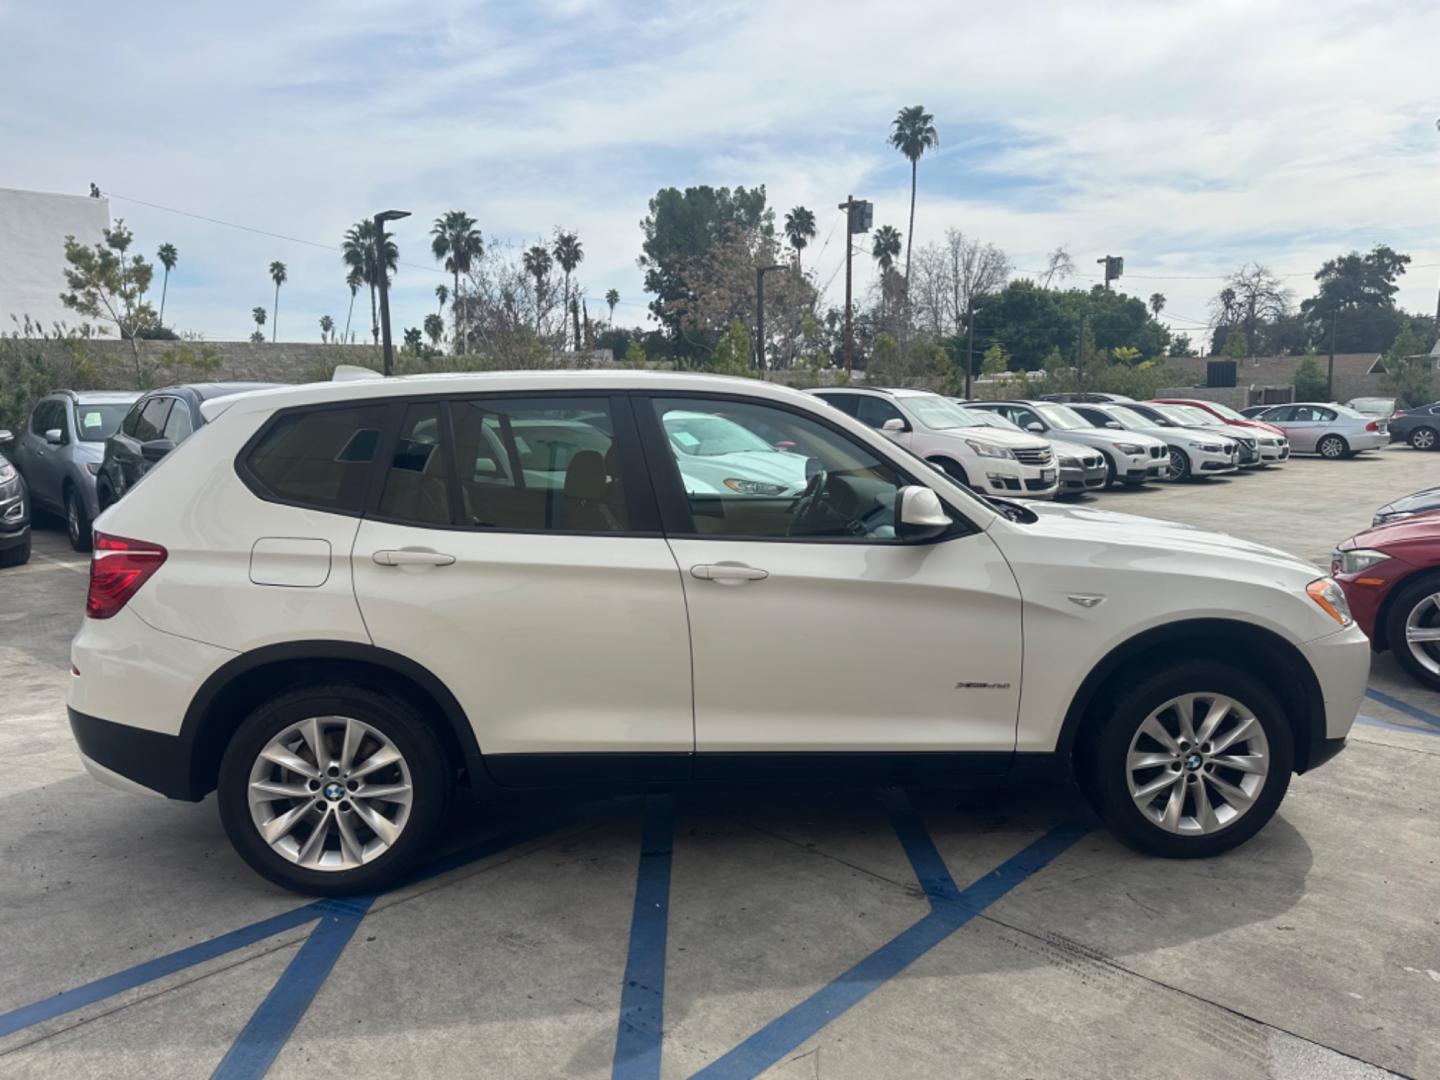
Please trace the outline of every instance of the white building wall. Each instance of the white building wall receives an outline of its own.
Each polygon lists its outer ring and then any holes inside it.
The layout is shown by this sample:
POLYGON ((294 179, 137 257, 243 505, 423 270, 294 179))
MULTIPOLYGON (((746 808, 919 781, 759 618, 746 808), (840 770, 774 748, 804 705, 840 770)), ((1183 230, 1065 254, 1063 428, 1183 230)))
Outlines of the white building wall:
POLYGON ((65 308, 58 297, 66 289, 64 251, 65 236, 73 235, 82 242, 92 244, 102 240, 102 230, 110 225, 108 199, 35 192, 0 188, 0 334, 8 334, 16 329, 15 320, 22 322, 27 315, 48 331, 56 321, 76 327, 85 319, 65 308))

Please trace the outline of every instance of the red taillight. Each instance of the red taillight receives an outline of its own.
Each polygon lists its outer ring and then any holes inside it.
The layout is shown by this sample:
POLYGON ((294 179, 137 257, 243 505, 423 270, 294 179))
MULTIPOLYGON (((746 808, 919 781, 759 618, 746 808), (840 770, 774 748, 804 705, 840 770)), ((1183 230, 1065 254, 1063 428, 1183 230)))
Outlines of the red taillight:
POLYGON ((1403 410, 1397 410, 1391 414, 1391 418, 1398 418, 1406 416, 1408 414, 1403 410))
POLYGON ((95 532, 86 607, 87 618, 106 619, 116 614, 163 563, 168 555, 166 549, 159 545, 95 532))
POLYGON ((1379 428, 1377 422, 1373 420, 1367 423, 1365 430, 1369 432, 1378 432, 1379 428))

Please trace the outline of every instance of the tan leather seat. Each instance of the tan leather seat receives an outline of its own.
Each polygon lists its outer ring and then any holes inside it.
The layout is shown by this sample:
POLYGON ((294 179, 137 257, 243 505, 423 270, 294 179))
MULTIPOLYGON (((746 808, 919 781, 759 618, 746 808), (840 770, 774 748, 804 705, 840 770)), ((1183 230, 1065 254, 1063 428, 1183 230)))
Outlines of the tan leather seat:
POLYGON ((607 503, 610 489, 605 460, 596 450, 581 450, 574 455, 566 471, 561 516, 559 527, 577 531, 607 532, 620 530, 619 522, 607 503))

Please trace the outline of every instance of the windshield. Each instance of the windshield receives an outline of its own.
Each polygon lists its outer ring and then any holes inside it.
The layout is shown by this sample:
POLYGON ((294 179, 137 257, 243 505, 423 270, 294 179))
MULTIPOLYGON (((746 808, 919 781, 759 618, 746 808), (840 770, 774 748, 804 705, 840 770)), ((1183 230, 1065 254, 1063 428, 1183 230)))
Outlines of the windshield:
POLYGON ((901 399, 905 407, 916 420, 924 427, 936 430, 944 430, 967 427, 981 426, 982 422, 976 418, 975 414, 937 395, 927 396, 908 396, 901 399))
POLYGON ((1248 419, 1238 411, 1220 402, 1210 402, 1209 404, 1211 409, 1220 416, 1232 420, 1243 420, 1248 419))
POLYGON ((682 452, 696 456, 713 456, 741 452, 779 452, 761 438, 740 425, 717 416, 670 413, 665 416, 664 425, 671 442, 682 452))
POLYGON ((76 429, 80 440, 90 442, 102 442, 115 432, 119 427, 130 407, 126 402, 113 404, 80 404, 75 407, 76 429))
POLYGON ((1188 406, 1170 406, 1178 415, 1178 422, 1191 427, 1222 427, 1227 426, 1225 421, 1200 408, 1188 406))
POLYGON ((1066 405, 1046 403, 1042 404, 1037 403, 1033 407, 1045 420, 1051 427, 1061 430, 1083 430, 1092 429, 1096 427, 1066 405))
POLYGON ((979 426, 993 427, 1013 431, 1024 431, 1021 427, 1005 417, 991 411, 978 409, 966 409, 962 406, 956 405, 976 421, 979 426))
POLYGON ((1111 406, 1106 411, 1108 416, 1120 423, 1123 428, 1133 431, 1139 431, 1156 426, 1154 422, 1134 411, 1122 406, 1111 406))

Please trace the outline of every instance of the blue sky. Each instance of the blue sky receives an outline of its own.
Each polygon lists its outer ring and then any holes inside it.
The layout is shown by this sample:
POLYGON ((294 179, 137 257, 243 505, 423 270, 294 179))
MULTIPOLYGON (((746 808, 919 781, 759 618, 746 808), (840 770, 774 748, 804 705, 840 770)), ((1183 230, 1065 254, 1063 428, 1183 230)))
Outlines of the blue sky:
MULTIPOLYGON (((883 140, 898 107, 920 102, 936 115, 941 151, 921 161, 915 243, 926 244, 953 227, 1005 249, 1019 269, 1041 266, 1046 251, 1065 243, 1088 280, 1104 253, 1125 255, 1127 292, 1165 292, 1176 328, 1206 321, 1220 275, 1252 258, 1283 274, 1300 299, 1323 258, 1384 241, 1415 256, 1400 301, 1433 312, 1440 269, 1440 102, 1434 79, 1440 9, 1435 3, 1235 2, 964 4, 940 0, 873 4, 543 0, 516 4, 374 0, 240 5, 0 1, 0 36, 24 44, 0 70, 0 186, 83 193, 96 181, 148 253, 167 240, 181 251, 166 309, 177 325, 217 340, 248 335, 251 307, 272 305, 267 263, 278 258, 290 267, 280 306, 280 337, 316 341, 320 314, 344 320, 349 297, 335 244, 356 218, 393 205, 416 214, 395 228, 403 262, 394 292, 396 325, 416 325, 434 306, 433 287, 446 278, 428 255, 428 222, 448 208, 468 209, 489 241, 525 246, 563 226, 579 231, 587 254, 578 274, 594 313, 608 287, 622 293, 619 321, 643 325, 646 298, 635 262, 647 200, 662 184, 766 185, 779 215, 798 202, 816 210, 820 233, 805 262, 838 300, 843 253, 835 206, 849 191, 876 202, 876 222, 906 228, 909 167, 883 140), (147 202, 313 242, 271 238, 155 209, 147 202)), ((870 260, 857 259, 864 291, 870 260)))

